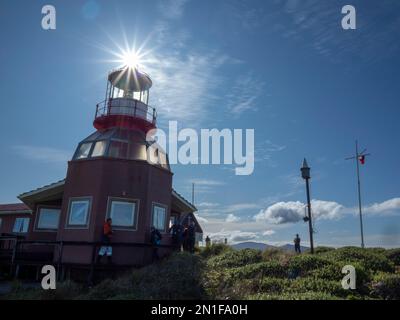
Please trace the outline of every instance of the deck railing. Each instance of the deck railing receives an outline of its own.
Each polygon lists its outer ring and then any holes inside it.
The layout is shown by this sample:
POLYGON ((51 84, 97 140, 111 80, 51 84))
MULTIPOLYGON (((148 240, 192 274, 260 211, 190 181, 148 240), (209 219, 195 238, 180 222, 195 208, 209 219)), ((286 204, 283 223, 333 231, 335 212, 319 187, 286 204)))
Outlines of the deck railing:
POLYGON ((155 109, 148 105, 138 100, 130 98, 111 98, 113 99, 108 99, 101 102, 96 105, 96 110, 95 119, 105 116, 116 115, 130 116, 142 119, 147 121, 155 125, 157 113, 155 109))
MULTIPOLYGON (((0 244, 6 242, 14 242, 11 247, 8 243, 8 248, 3 250, 0 245, 0 252, 8 252, 8 263, 10 267, 10 274, 17 278, 18 274, 18 269, 19 265, 38 263, 56 264, 57 268, 57 272, 58 276, 64 263, 62 259, 63 255, 63 251, 66 246, 88 246, 92 248, 91 261, 89 264, 83 264, 86 266, 90 266, 89 282, 91 281, 95 267, 98 248, 105 245, 104 242, 76 241, 58 241, 36 240, 21 240, 17 237, 4 237, 0 236, 0 244), (23 245, 53 245, 54 247, 59 249, 53 251, 58 255, 53 257, 50 261, 35 260, 27 257, 28 250, 23 250, 23 245)), ((155 246, 150 243, 141 243, 113 242, 109 245, 113 247, 122 247, 151 248, 155 248, 155 246)), ((161 244, 156 248, 177 249, 177 246, 161 244)))

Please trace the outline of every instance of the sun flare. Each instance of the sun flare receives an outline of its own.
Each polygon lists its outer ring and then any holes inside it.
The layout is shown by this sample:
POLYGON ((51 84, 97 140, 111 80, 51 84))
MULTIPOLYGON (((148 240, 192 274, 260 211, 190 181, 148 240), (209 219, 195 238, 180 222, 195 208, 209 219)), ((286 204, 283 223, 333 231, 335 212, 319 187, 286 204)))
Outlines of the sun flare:
POLYGON ((121 61, 124 67, 125 66, 126 66, 130 68, 138 68, 140 65, 141 64, 140 55, 136 52, 132 50, 133 51, 126 51, 122 53, 122 56, 121 61))

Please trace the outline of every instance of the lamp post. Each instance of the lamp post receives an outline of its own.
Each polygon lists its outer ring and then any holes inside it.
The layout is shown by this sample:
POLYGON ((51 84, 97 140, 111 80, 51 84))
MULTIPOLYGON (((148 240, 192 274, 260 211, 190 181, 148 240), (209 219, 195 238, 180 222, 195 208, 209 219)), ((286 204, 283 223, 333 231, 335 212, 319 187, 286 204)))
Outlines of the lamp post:
POLYGON ((311 212, 311 205, 310 196, 309 179, 311 178, 310 173, 310 168, 307 163, 306 159, 304 158, 302 167, 300 168, 302 177, 306 182, 307 205, 308 209, 308 215, 307 219, 303 219, 307 222, 308 219, 309 226, 310 242, 310 246, 311 254, 314 254, 313 235, 312 219, 311 212))

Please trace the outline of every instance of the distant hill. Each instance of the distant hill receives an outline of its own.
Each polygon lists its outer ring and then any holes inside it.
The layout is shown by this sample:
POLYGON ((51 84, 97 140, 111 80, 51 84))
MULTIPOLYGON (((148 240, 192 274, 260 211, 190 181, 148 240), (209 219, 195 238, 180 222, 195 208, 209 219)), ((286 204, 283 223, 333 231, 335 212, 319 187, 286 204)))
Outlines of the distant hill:
MULTIPOLYGON (((294 251, 294 245, 290 244, 286 244, 281 246, 274 246, 263 243, 257 242, 247 241, 249 242, 243 242, 232 245, 230 246, 233 248, 237 250, 246 249, 246 248, 262 250, 262 251, 266 249, 267 248, 278 248, 287 251, 294 251)), ((301 245, 301 250, 304 251, 309 249, 308 247, 302 246, 301 245)))
POLYGON ((273 247, 273 246, 264 243, 254 242, 248 241, 250 242, 243 242, 232 245, 230 246, 233 248, 237 250, 246 249, 246 248, 262 250, 262 251, 266 249, 266 248, 273 247))

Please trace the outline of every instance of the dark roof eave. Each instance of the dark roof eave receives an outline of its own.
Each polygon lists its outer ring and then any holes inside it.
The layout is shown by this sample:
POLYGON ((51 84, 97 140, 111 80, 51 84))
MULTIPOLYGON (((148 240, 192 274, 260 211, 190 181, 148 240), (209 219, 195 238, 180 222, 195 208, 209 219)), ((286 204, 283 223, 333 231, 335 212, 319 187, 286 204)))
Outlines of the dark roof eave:
POLYGON ((197 208, 191 203, 187 200, 175 190, 173 188, 172 191, 172 197, 178 200, 187 210, 187 211, 192 212, 196 212, 197 210, 197 208))

